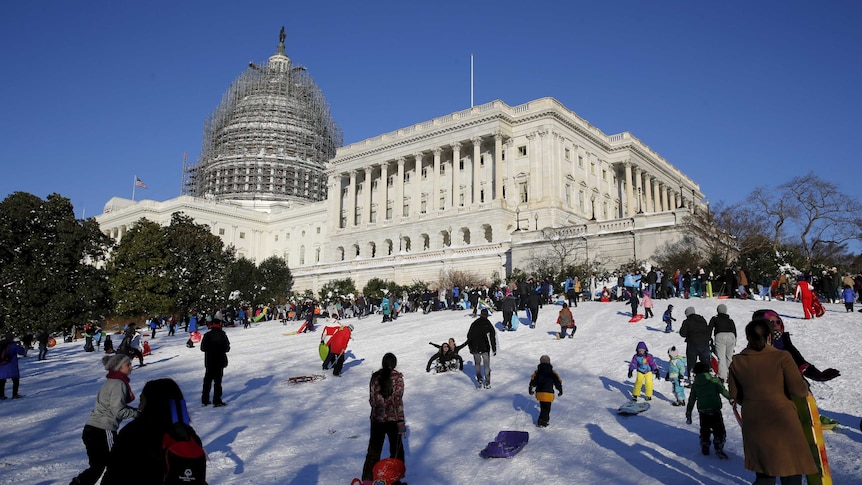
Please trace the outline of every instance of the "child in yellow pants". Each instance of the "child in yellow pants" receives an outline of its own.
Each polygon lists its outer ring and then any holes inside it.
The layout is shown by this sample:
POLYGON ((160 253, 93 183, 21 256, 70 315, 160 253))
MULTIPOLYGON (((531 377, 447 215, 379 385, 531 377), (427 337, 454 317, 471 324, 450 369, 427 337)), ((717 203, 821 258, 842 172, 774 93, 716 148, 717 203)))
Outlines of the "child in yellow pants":
POLYGON ((645 387, 645 399, 648 401, 652 399, 653 389, 653 375, 659 377, 659 370, 654 358, 648 351, 647 345, 643 342, 639 342, 636 348, 636 352, 630 363, 628 373, 630 379, 637 370, 637 376, 632 394, 632 400, 637 401, 640 395, 642 387, 645 387))

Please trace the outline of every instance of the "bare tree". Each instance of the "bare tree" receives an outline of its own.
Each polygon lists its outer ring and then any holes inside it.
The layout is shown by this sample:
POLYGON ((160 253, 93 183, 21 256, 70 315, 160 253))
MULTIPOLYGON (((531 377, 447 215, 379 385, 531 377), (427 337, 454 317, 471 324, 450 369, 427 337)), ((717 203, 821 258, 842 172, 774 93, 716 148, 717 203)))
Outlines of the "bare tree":
POLYGON ((747 199, 749 205, 746 216, 754 216, 761 227, 757 228, 762 232, 767 224, 771 229, 772 235, 771 237, 773 250, 777 251, 781 245, 784 238, 784 228, 791 211, 789 201, 779 193, 772 189, 760 187, 752 192, 747 199))
POLYGON ((547 242, 551 252, 548 258, 552 258, 554 264, 558 264, 558 271, 562 271, 571 261, 577 258, 586 246, 586 241, 581 237, 576 236, 576 232, 570 227, 554 228, 548 227, 541 230, 543 240, 547 242))
POLYGON ((850 241, 862 241, 862 212, 857 201, 852 197, 840 192, 835 184, 824 180, 810 172, 803 176, 798 176, 777 187, 780 198, 786 203, 788 211, 785 216, 798 231, 797 239, 801 251, 807 263, 820 256, 833 251, 836 246, 841 246, 850 241))

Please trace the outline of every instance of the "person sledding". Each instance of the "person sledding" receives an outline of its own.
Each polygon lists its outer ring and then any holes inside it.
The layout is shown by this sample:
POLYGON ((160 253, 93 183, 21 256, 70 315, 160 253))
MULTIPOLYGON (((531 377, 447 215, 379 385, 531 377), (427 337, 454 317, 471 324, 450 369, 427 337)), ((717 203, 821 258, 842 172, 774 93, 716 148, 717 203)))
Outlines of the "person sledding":
POLYGON ((802 375, 812 380, 820 382, 828 381, 840 376, 840 372, 833 368, 829 368, 822 371, 811 364, 802 356, 800 352, 791 341, 789 332, 786 332, 782 319, 775 311, 768 309, 755 311, 752 316, 752 321, 759 319, 765 319, 769 321, 772 327, 771 345, 780 350, 784 350, 789 352, 802 375))
POLYGON ((467 341, 460 346, 456 346, 454 338, 450 338, 447 342, 439 345, 432 342, 428 343, 440 350, 430 358, 426 366, 426 372, 430 372, 433 363, 437 361, 436 368, 438 372, 444 372, 448 370, 453 370, 457 366, 458 370, 463 370, 463 360, 459 353, 460 350, 467 345, 467 341))
POLYGON ((346 356, 347 347, 354 328, 352 324, 348 325, 328 326, 323 329, 324 334, 321 341, 328 346, 329 351, 323 363, 323 370, 328 370, 331 365, 334 376, 340 376, 346 356))
POLYGON ((139 348, 141 335, 137 331, 134 323, 130 322, 126 328, 123 340, 117 349, 116 353, 126 355, 131 359, 137 357, 139 361, 139 368, 146 365, 143 360, 143 354, 139 348))

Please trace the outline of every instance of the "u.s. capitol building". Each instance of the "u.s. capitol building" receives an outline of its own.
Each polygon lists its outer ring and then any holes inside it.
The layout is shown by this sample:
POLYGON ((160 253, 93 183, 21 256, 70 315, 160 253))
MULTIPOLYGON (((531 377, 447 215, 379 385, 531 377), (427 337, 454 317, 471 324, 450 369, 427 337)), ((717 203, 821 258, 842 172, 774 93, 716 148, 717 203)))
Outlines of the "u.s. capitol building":
POLYGON ((166 201, 111 199, 96 219, 105 233, 118 240, 141 216, 166 225, 178 210, 207 225, 240 255, 259 261, 273 255, 284 256, 295 278, 294 289, 317 289, 329 280, 352 277, 359 288, 374 276, 404 284, 419 280, 433 283, 443 271, 454 269, 503 278, 514 268, 527 268, 529 258, 563 239, 578 248, 571 262, 600 261, 609 269, 633 260, 649 260, 660 246, 680 239, 690 211, 703 209, 700 186, 630 133, 607 135, 551 97, 513 106, 495 101, 425 121, 346 146, 322 94, 304 68, 293 65, 285 53, 283 32, 275 54, 265 64, 251 64, 231 86, 217 109, 206 121, 200 159, 185 171, 186 194, 166 201))

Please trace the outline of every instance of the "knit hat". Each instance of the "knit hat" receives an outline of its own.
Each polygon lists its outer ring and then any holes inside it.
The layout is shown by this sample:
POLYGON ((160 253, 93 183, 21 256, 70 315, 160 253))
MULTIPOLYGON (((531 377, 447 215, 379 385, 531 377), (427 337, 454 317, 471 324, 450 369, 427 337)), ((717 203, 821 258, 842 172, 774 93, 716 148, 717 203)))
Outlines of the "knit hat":
POLYGON ((685 316, 688 316, 696 313, 695 309, 692 307, 688 307, 684 312, 685 316))
POLYGON ((717 313, 727 315, 727 309, 726 305, 722 303, 717 306, 717 313))
POLYGON ((124 354, 117 353, 110 356, 105 356, 102 358, 102 362, 106 370, 111 371, 119 371, 122 366, 127 362, 131 361, 128 355, 124 354))
POLYGON ((354 329, 354 328, 353 324, 350 324, 346 327, 352 332, 354 329))
POLYGON ((545 364, 550 364, 550 357, 547 355, 542 355, 540 358, 540 363, 545 364))
POLYGON ((670 347, 667 352, 669 357, 673 358, 679 355, 676 347, 674 346, 670 347))

